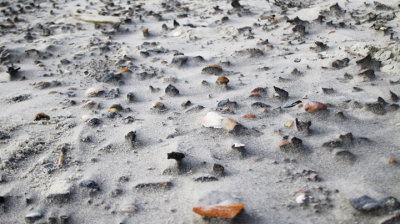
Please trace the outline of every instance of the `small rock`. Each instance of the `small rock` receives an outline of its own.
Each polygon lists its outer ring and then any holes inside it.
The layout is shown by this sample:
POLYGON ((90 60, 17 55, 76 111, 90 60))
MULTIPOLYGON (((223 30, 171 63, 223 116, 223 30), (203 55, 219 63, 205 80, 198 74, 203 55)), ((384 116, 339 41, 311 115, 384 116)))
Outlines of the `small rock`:
POLYGON ((94 127, 98 126, 102 123, 100 119, 96 118, 90 118, 87 122, 88 126, 94 127))
POLYGON ((287 100, 289 98, 289 94, 288 92, 284 90, 274 86, 275 93, 276 91, 275 97, 279 98, 281 100, 287 100))
POLYGON ((289 103, 284 105, 283 108, 290 108, 295 106, 303 102, 300 100, 296 101, 292 103, 289 103))
POLYGON ((123 213, 135 213, 139 210, 138 209, 135 205, 129 204, 130 205, 125 205, 121 207, 120 211, 123 213))
POLYGON ((242 6, 239 2, 239 0, 232 0, 231 5, 232 7, 238 9, 238 8, 242 8, 242 6))
POLYGON ((182 67, 186 65, 188 61, 188 57, 183 55, 176 55, 178 56, 174 56, 171 62, 171 64, 176 66, 178 67, 182 67))
POLYGON ((170 84, 166 87, 165 92, 165 94, 169 96, 174 96, 179 95, 179 90, 174 86, 170 84))
POLYGON ((213 176, 204 176, 196 178, 193 180, 196 182, 207 182, 218 181, 218 178, 213 176))
POLYGON ((224 100, 222 100, 218 102, 217 107, 225 107, 236 108, 237 106, 237 102, 235 101, 231 101, 228 99, 224 100))
POLYGON ((229 81, 229 79, 227 77, 223 76, 219 76, 217 80, 217 84, 223 85, 227 85, 229 81))
POLYGON ((376 78, 374 70, 370 69, 366 70, 358 74, 358 76, 363 78, 365 82, 366 81, 371 81, 375 79, 376 78))
POLYGON ((11 66, 7 68, 7 72, 10 76, 11 79, 16 78, 17 75, 19 70, 20 70, 20 67, 16 68, 12 65, 13 66, 11 66))
POLYGON ((356 158, 354 154, 348 151, 344 150, 340 150, 336 152, 335 151, 335 156, 336 160, 340 160, 346 162, 353 162, 355 159, 356 158))
POLYGON ((308 122, 299 121, 296 117, 295 121, 297 130, 302 133, 306 134, 306 135, 310 134, 310 131, 311 121, 306 121, 308 122))
POLYGON ((46 114, 42 112, 37 114, 34 116, 34 121, 45 120, 50 120, 50 116, 49 116, 46 114))
POLYGON ((86 96, 89 97, 97 97, 105 93, 103 89, 97 88, 89 88, 86 92, 86 96))
POLYGON ((234 120, 230 118, 225 118, 222 122, 222 124, 223 128, 229 132, 233 132, 241 125, 238 123, 234 120))
POLYGON ((236 51, 235 51, 233 55, 237 57, 251 58, 255 58, 264 56, 264 52, 260 49, 254 48, 247 48, 247 49, 236 51))
POLYGON ((135 96, 133 92, 129 92, 128 94, 127 92, 127 98, 128 102, 134 102, 135 98, 135 96))
POLYGON ((196 105, 192 107, 185 111, 185 113, 190 113, 202 111, 205 107, 201 105, 196 105))
POLYGON ((266 108, 270 108, 271 106, 261 102, 256 102, 251 105, 253 108, 262 108, 262 109, 266 108))
POLYGON ((181 104, 181 106, 184 108, 186 108, 192 105, 191 101, 189 100, 186 101, 181 104))
POLYGON ((43 216, 43 214, 39 212, 32 212, 28 214, 25 217, 25 221, 28 223, 33 223, 38 220, 42 218, 43 216))
POLYGON ((385 105, 381 103, 377 102, 378 103, 366 103, 365 105, 367 110, 373 113, 378 115, 382 115, 386 114, 386 112, 385 105))
POLYGON ((224 167, 222 165, 218 164, 214 164, 213 167, 213 171, 216 175, 220 176, 224 176, 224 167))
POLYGON ((193 212, 202 216, 209 217, 221 218, 226 219, 233 219, 244 209, 245 205, 238 203, 234 203, 236 204, 222 205, 214 205, 199 207, 195 207, 193 208, 193 212))
POLYGON ((332 63, 332 67, 339 69, 343 68, 348 66, 350 59, 346 58, 343 59, 339 60, 341 59, 336 60, 333 62, 332 63))
POLYGON ((164 104, 160 102, 156 102, 155 104, 154 102, 152 109, 155 111, 159 112, 163 112, 167 110, 164 104))
POLYGON ((95 192, 100 191, 100 187, 95 181, 91 180, 85 180, 79 183, 79 187, 86 188, 92 192, 95 192))
POLYGON ((335 92, 333 88, 322 88, 322 92, 325 94, 333 94, 335 92))
POLYGON ((223 72, 221 71, 223 71, 221 66, 216 64, 211 65, 207 66, 202 69, 202 73, 205 74, 217 75, 221 73, 223 72))
POLYGON ((315 101, 310 101, 312 102, 308 102, 305 106, 305 109, 306 111, 311 113, 323 110, 326 110, 328 105, 329 104, 325 104, 315 101))
POLYGON ((132 131, 128 132, 125 136, 125 138, 132 147, 134 147, 136 143, 136 131, 132 131))
POLYGON ((172 152, 167 154, 167 159, 173 159, 179 162, 184 158, 185 158, 185 154, 178 152, 172 152))
POLYGON ((399 101, 399 97, 394 93, 391 91, 390 92, 390 96, 392 101, 397 102, 399 101))

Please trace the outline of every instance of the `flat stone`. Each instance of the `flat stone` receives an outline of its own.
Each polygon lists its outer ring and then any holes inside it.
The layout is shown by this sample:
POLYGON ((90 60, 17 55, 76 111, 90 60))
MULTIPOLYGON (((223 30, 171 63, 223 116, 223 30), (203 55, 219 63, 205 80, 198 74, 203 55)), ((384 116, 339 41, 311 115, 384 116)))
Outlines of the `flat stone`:
POLYGON ((365 195, 358 198, 356 198, 350 199, 350 202, 353 207, 359 211, 364 212, 371 212, 379 210, 381 207, 378 201, 375 200, 366 195, 365 195))

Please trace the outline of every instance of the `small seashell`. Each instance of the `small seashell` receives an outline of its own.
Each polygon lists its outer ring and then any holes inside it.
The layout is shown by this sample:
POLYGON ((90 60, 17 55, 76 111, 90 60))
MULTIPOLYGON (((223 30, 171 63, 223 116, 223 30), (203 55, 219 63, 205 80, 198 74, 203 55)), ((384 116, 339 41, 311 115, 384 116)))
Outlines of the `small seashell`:
POLYGON ((305 106, 305 110, 308 112, 312 112, 310 113, 322 110, 326 110, 328 105, 328 104, 321 103, 316 101, 310 101, 312 102, 308 102, 305 106))
POLYGON ((34 121, 45 120, 50 120, 50 116, 42 112, 37 114, 34 116, 34 121))
POLYGON ((117 112, 119 111, 115 108, 112 108, 108 110, 108 112, 113 113, 113 112, 117 112))
POLYGON ((227 85, 229 81, 229 79, 227 77, 223 76, 219 76, 217 80, 217 83, 220 84, 227 85))
POLYGON ((86 122, 92 117, 89 115, 82 115, 81 118, 84 122, 86 122))
POLYGON ((244 118, 248 118, 252 119, 256 117, 255 116, 254 114, 247 114, 242 117, 244 118))
POLYGON ((248 96, 251 97, 260 97, 262 96, 258 93, 252 93, 248 96))
POLYGON ((265 88, 259 87, 258 87, 254 89, 250 92, 253 93, 258 93, 265 92, 265 88))
POLYGON ((284 126, 287 127, 292 127, 292 126, 294 122, 293 121, 290 121, 286 122, 284 126))
POLYGON ((222 128, 222 122, 224 118, 225 117, 220 116, 218 113, 214 112, 208 112, 206 116, 203 117, 202 122, 202 126, 206 127, 217 128, 222 128))
POLYGON ((121 70, 120 68, 120 73, 131 73, 132 71, 130 69, 126 68, 122 68, 121 70))
POLYGON ((146 28, 142 30, 143 36, 145 37, 149 37, 149 30, 150 29, 146 28))
POLYGON ((133 213, 137 212, 138 208, 134 205, 126 205, 122 207, 120 211, 123 213, 133 213))
POLYGON ((304 193, 299 194, 296 198, 296 203, 301 204, 303 204, 307 199, 307 195, 304 193))
POLYGON ((213 205, 209 206, 195 207, 193 208, 193 212, 202 216, 220 218, 231 219, 235 218, 244 208, 245 206, 246 205, 238 203, 234 203, 236 204, 222 205, 213 205))
POLYGON ((283 147, 290 145, 290 142, 285 142, 287 141, 283 142, 278 146, 283 147))
POLYGON ((210 65, 202 69, 202 73, 205 74, 217 75, 221 73, 222 72, 222 68, 221 66, 216 64, 211 64, 213 65, 210 65))
POLYGON ((104 90, 99 88, 89 88, 86 92, 86 96, 89 97, 96 97, 104 93, 104 90))
POLYGON ((224 129, 230 132, 234 131, 236 127, 240 126, 239 125, 239 123, 238 123, 234 120, 230 118, 226 118, 222 121, 222 125, 224 129))
POLYGON ((154 104, 153 102, 153 107, 151 107, 155 110, 162 111, 166 110, 166 108, 164 104, 160 102, 155 102, 154 104))
POLYGON ((389 161, 389 163, 394 164, 392 163, 396 163, 396 160, 394 158, 390 158, 389 161))

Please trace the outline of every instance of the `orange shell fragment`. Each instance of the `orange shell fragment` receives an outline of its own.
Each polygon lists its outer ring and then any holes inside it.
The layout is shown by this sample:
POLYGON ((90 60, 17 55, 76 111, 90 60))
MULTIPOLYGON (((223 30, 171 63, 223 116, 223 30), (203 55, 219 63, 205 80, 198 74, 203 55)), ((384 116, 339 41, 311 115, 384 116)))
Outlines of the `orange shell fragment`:
POLYGON ((120 73, 128 72, 132 72, 130 69, 126 68, 122 68, 120 71, 120 73))
POLYGON ((265 92, 265 89, 261 87, 258 87, 254 89, 250 92, 253 93, 265 92))
POLYGON ((328 104, 321 103, 316 101, 310 101, 312 102, 308 102, 305 106, 305 110, 308 112, 314 112, 322 110, 326 110, 328 105, 328 104))
POLYGON ((389 163, 395 163, 397 161, 393 158, 390 158, 389 161, 389 163))
POLYGON ((285 141, 286 142, 283 142, 278 146, 283 147, 287 145, 290 145, 290 143, 285 141))
POLYGON ((247 114, 242 117, 244 118, 255 118, 255 115, 253 114, 247 114))
POLYGON ((236 204, 224 205, 214 205, 210 206, 194 207, 192 211, 202 216, 232 219, 234 218, 244 209, 245 205, 240 203, 234 203, 236 204))
POLYGON ((230 81, 229 80, 227 77, 223 76, 219 76, 217 80, 218 83, 222 84, 226 84, 230 81))

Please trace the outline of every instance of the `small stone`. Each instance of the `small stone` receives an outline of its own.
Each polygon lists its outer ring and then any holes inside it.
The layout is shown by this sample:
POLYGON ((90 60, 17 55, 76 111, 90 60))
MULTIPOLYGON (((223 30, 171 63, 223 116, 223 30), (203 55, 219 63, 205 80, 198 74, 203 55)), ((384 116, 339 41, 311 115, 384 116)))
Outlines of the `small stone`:
POLYGON ((100 119, 96 118, 90 118, 87 122, 88 126, 94 127, 98 126, 102 123, 100 119))
POLYGON ((158 182, 154 183, 146 183, 138 184, 134 187, 137 189, 148 189, 152 190, 163 189, 168 189, 172 187, 173 186, 172 182, 158 182))
POLYGON ((42 112, 37 114, 36 114, 34 118, 34 121, 45 120, 50 120, 50 116, 49 116, 46 114, 42 112))
POLYGON ((136 131, 132 131, 128 132, 125 136, 125 138, 132 147, 134 147, 136 143, 136 131))
MULTIPOLYGON (((117 110, 113 112, 115 112, 123 110, 123 106, 122 108, 121 104, 113 104, 110 108, 110 109, 114 109, 117 110)), ((110 110, 109 112, 111 112, 110 110)))
POLYGON ((205 107, 201 105, 196 105, 192 107, 185 111, 185 113, 190 113, 202 111, 205 107))
POLYGON ((390 96, 392 101, 397 102, 399 101, 399 97, 394 93, 391 91, 390 92, 390 96))
POLYGON ((350 202, 353 207, 358 210, 362 212, 373 212, 379 210, 381 206, 380 206, 379 202, 373 199, 366 195, 363 196, 358 198, 356 198, 350 199, 350 202))
POLYGON ((366 70, 358 74, 358 76, 363 78, 365 82, 366 81, 370 81, 375 80, 376 77, 375 74, 374 70, 370 69, 369 69, 367 70, 366 70))
POLYGON ((100 191, 100 187, 95 181, 91 180, 85 180, 79 183, 79 185, 80 187, 89 189, 91 191, 95 192, 100 191))
POLYGON ((179 90, 174 86, 170 84, 166 87, 165 92, 165 94, 169 96, 174 96, 179 95, 179 90))
POLYGON ((122 206, 123 207, 119 210, 123 213, 135 213, 139 210, 138 209, 135 205, 128 204, 130 205, 126 205, 122 206))
POLYGON ((298 131, 307 135, 311 132, 310 131, 311 121, 306 121, 308 122, 299 121, 296 117, 295 121, 296 123, 296 127, 298 131))
POLYGON ((235 101, 231 101, 228 99, 224 100, 222 100, 218 102, 217 107, 225 107, 236 108, 237 106, 237 102, 235 101))
POLYGON ((310 101, 312 102, 308 102, 305 106, 305 109, 306 111, 311 113, 323 110, 326 110, 328 105, 329 104, 325 104, 315 101, 310 101))
POLYGON ((343 68, 348 66, 350 59, 346 58, 342 59, 335 60, 333 63, 332 61, 332 67, 339 69, 343 68))
POLYGON ((378 115, 382 115, 386 114, 385 104, 384 106, 382 103, 376 102, 378 103, 366 103, 365 105, 367 110, 373 113, 378 115))
POLYGON ((39 212, 32 212, 28 214, 25 217, 25 221, 28 223, 33 223, 38 220, 42 218, 43 216, 43 214, 39 212))
POLYGON ((86 96, 89 97, 97 97, 105 93, 103 89, 97 88, 89 88, 86 92, 86 96))
POLYGON ((202 216, 209 217, 221 218, 226 219, 233 219, 244 209, 245 205, 243 204, 235 203, 237 204, 221 205, 214 205, 199 207, 195 207, 193 208, 193 212, 202 216))
POLYGON ((142 32, 144 37, 149 37, 150 36, 149 31, 149 29, 147 28, 143 29, 142 32))
POLYGON ((213 176, 204 176, 196 178, 193 180, 196 182, 207 182, 218 181, 218 178, 213 176))
POLYGON ((19 70, 20 70, 20 67, 16 68, 13 67, 15 66, 11 66, 7 68, 7 72, 10 76, 11 79, 16 78, 17 75, 19 70))
POLYGON ((128 102, 134 102, 135 98, 135 96, 133 92, 129 92, 128 94, 127 92, 127 98, 128 102))
POLYGON ((173 159, 179 162, 184 158, 185 158, 185 154, 184 153, 176 152, 172 152, 167 154, 167 159, 173 159))
POLYGON ((289 103, 284 105, 283 108, 290 108, 295 106, 303 102, 300 100, 296 101, 292 103, 289 103))
POLYGON ((266 108, 270 108, 271 106, 261 102, 256 102, 251 105, 253 108, 259 108, 263 109, 266 108))
POLYGON ((186 101, 181 104, 181 106, 184 108, 186 108, 192 105, 191 101, 189 100, 186 101))
POLYGON ((213 167, 213 171, 216 175, 220 176, 224 176, 224 167, 222 165, 218 164, 214 164, 213 167))
POLYGON ((232 7, 238 9, 236 8, 241 8, 242 6, 239 2, 239 0, 232 0, 231 5, 232 7))
POLYGON ((332 94, 335 92, 333 88, 322 88, 322 92, 325 94, 329 94, 327 95, 332 94))
POLYGON ((221 71, 223 71, 221 66, 216 64, 211 65, 207 66, 202 69, 202 73, 205 74, 217 75, 221 73, 223 72, 221 71))
POLYGON ((353 162, 355 160, 356 156, 352 153, 348 151, 344 150, 340 150, 336 152, 335 155, 336 160, 340 160, 346 162, 353 162))
POLYGON ((154 102, 152 109, 156 111, 161 112, 166 111, 166 108, 164 104, 160 102, 156 102, 155 104, 154 102))
POLYGON ((289 128, 292 127, 294 122, 293 121, 289 121, 285 123, 284 126, 289 128))
POLYGON ((176 66, 178 67, 182 67, 186 65, 188 61, 188 57, 183 55, 176 55, 178 56, 174 56, 171 62, 171 64, 176 66))
POLYGON ((289 94, 288 92, 284 90, 274 86, 275 93, 275 97, 279 98, 281 100, 287 100, 289 98, 289 94))

